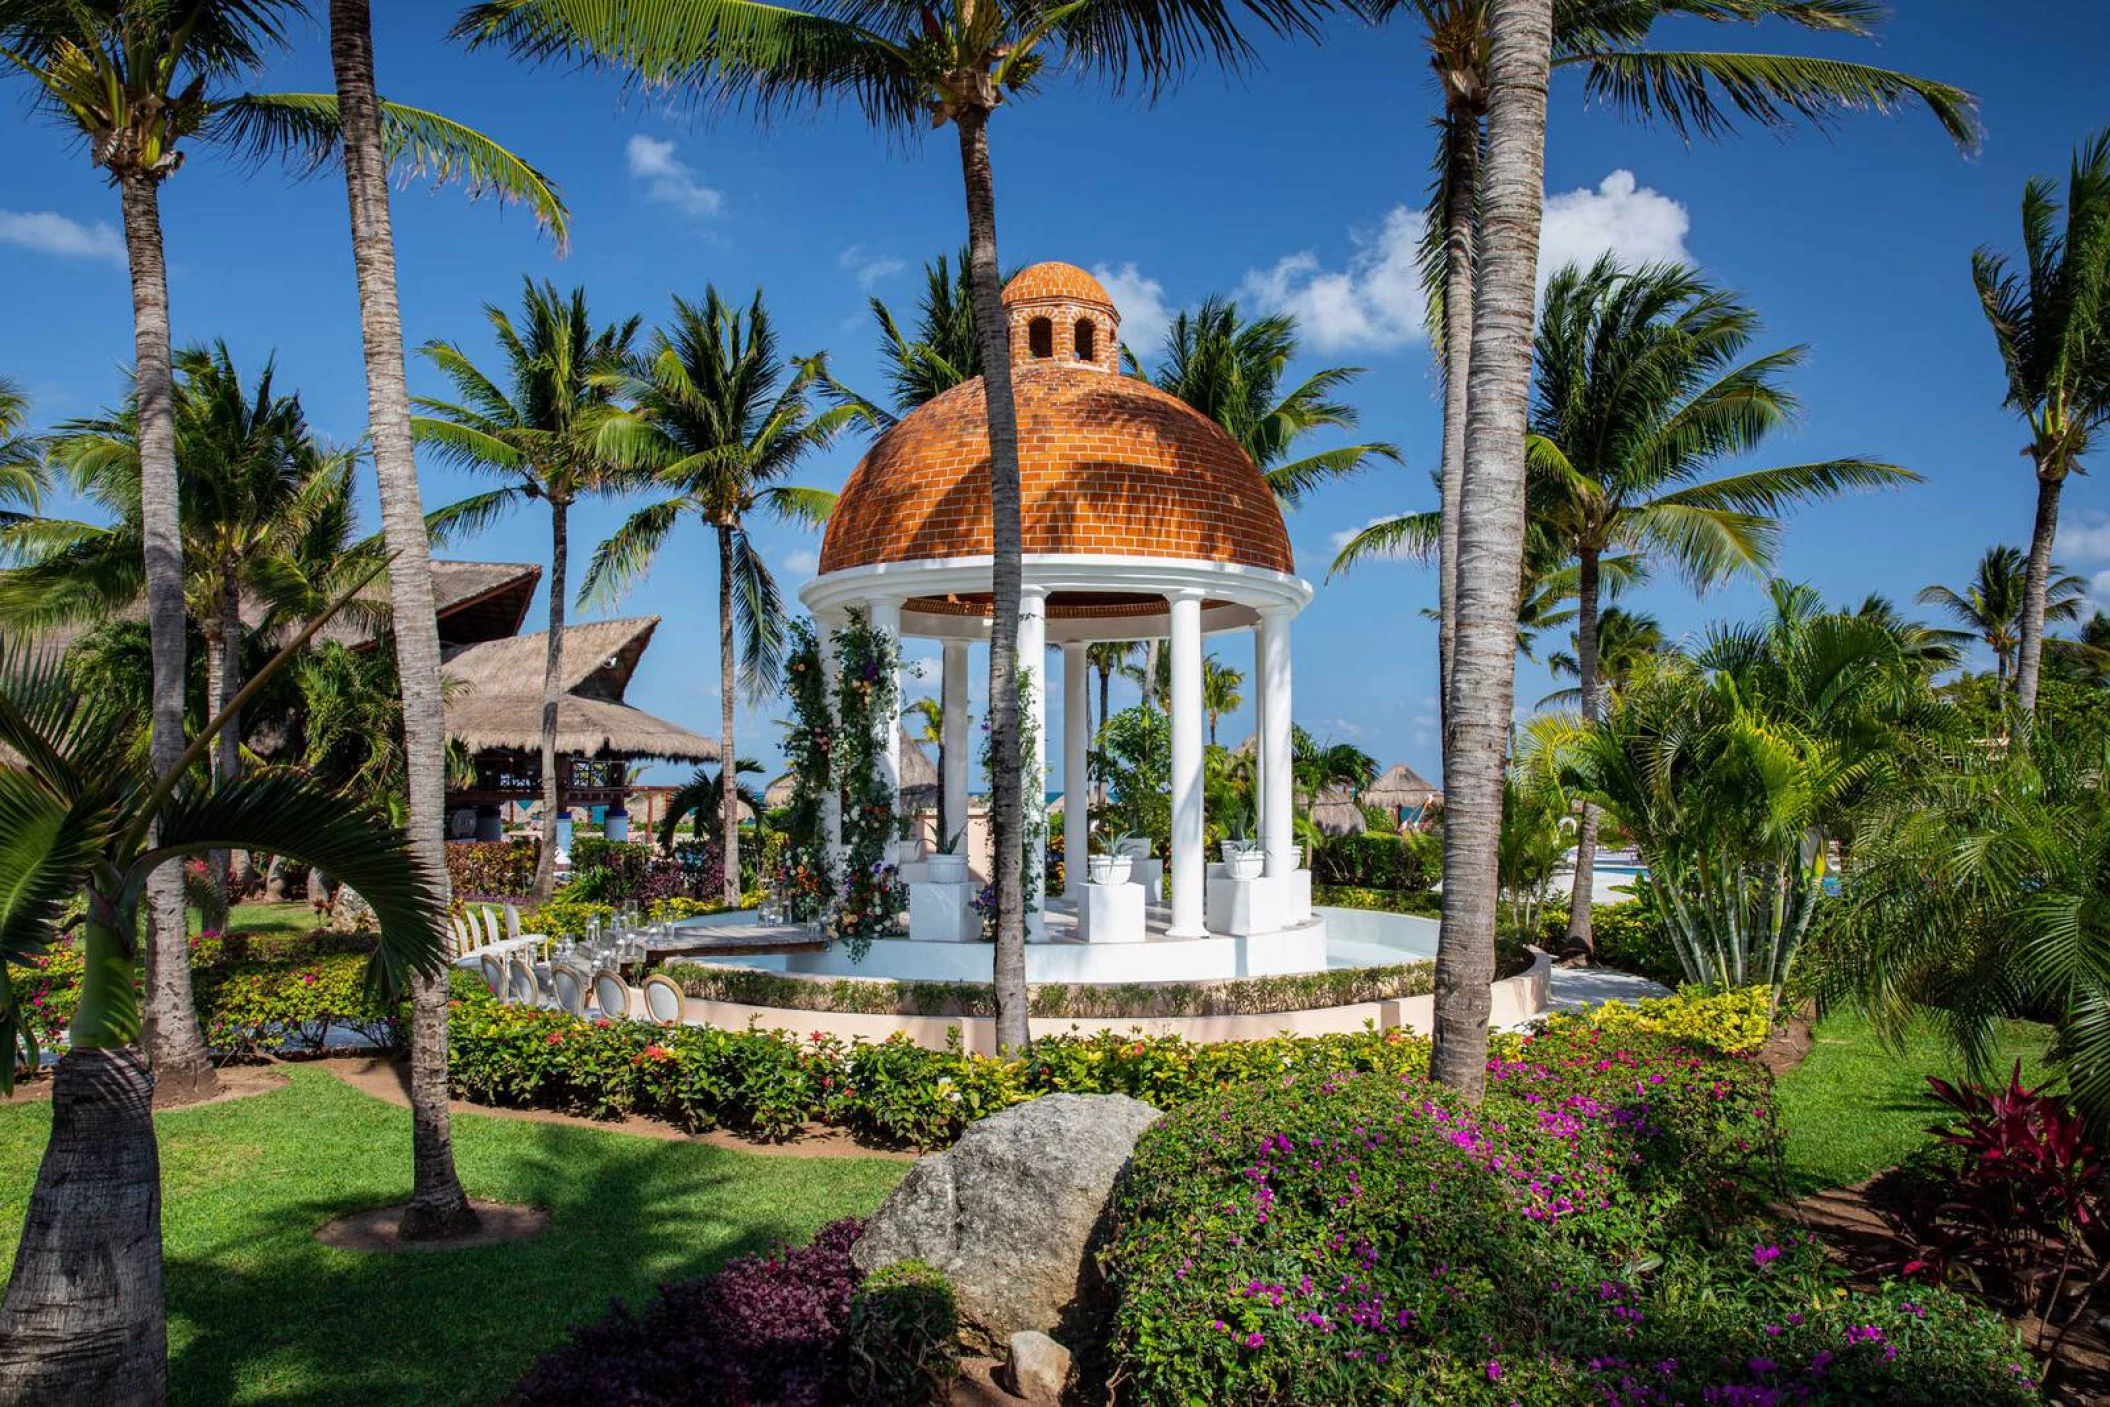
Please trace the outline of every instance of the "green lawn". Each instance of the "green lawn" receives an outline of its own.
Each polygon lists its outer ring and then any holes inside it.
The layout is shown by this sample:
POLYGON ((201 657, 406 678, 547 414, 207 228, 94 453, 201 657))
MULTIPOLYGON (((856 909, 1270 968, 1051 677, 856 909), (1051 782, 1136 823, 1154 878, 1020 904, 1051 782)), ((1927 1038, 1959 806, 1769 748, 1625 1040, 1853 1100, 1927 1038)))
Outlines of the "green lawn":
MULTIPOLYGON (((870 1212, 907 1168, 896 1160, 766 1157, 596 1130, 467 1115, 453 1120, 458 1166, 472 1196, 542 1205, 554 1215, 550 1231, 525 1243, 467 1251, 371 1255, 326 1249, 312 1238, 316 1226, 346 1211, 403 1200, 409 1192, 409 1112, 352 1090, 324 1070, 293 1065, 290 1089, 160 1117, 173 1401, 188 1403, 490 1404, 573 1322, 599 1316, 612 1295, 635 1301, 664 1280, 707 1272, 729 1256, 799 1239, 838 1216, 870 1212)), ((0 1108, 0 1274, 10 1262, 49 1123, 45 1105, 0 1108)))
MULTIPOLYGON (((229 931, 257 934, 285 933, 302 935, 317 928, 318 920, 311 906, 306 901, 238 903, 230 907, 229 931)), ((190 931, 194 934, 200 931, 202 914, 197 908, 188 910, 190 931)))
MULTIPOLYGON (((1816 1029, 1814 1047, 1804 1063, 1779 1079, 1780 1112, 1786 1123, 1790 1185, 1798 1194, 1852 1184, 1894 1165, 1928 1139, 1926 1129, 1944 1119, 1944 1108, 1927 1092, 1926 1075, 1960 1078, 1948 1048, 1931 1030, 1914 1030, 1899 1051, 1884 1046, 1865 1017, 1842 1011, 1827 1017, 1816 1029)), ((2003 1074, 2019 1057, 2027 1080, 2039 1071, 2050 1034, 2049 1027, 2014 1021, 2003 1028, 1998 1065, 2003 1074)))

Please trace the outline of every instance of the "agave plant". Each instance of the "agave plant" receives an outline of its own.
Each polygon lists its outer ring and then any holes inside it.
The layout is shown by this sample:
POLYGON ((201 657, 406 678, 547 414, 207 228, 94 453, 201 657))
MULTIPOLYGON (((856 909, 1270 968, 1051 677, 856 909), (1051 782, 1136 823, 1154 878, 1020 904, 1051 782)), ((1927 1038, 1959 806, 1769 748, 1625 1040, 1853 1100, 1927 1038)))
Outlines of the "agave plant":
MULTIPOLYGON (((53 654, 17 646, 0 653, 0 1055, 0 1090, 11 1089, 18 1049, 35 1065, 40 1058, 5 971, 49 950, 71 926, 61 918, 85 895, 78 940, 85 960, 78 1007, 54 1074, 52 1127, 0 1315, 0 1401, 161 1401, 166 1370, 158 1160, 151 1111, 153 1077, 140 1050, 141 1008, 133 978, 140 955, 138 915, 147 875, 163 863, 217 850, 251 849, 283 855, 341 879, 370 903, 382 930, 368 979, 378 997, 400 994, 413 974, 440 970, 442 905, 399 830, 296 772, 270 771, 210 783, 197 765, 221 719, 201 731, 173 770, 159 776, 131 756, 125 742, 137 721, 108 699, 72 689, 53 654)), ((229 706, 237 710, 328 618, 327 612, 285 648, 229 706)))

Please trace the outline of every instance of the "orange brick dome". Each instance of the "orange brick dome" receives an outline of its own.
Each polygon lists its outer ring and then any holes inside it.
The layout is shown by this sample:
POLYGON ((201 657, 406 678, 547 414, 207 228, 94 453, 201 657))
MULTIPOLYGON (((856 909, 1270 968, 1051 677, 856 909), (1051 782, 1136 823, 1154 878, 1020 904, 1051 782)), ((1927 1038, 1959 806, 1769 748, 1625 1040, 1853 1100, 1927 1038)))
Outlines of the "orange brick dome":
POLYGON ((1014 274, 1003 290, 1002 301, 1007 308, 1028 302, 1059 301, 1100 305, 1110 311, 1114 308, 1112 299, 1097 279, 1082 268, 1066 263, 1050 261, 1034 264, 1014 274))
MULTIPOLYGON (((1113 555, 1229 563, 1293 574, 1293 556, 1281 515, 1265 480, 1237 443, 1216 422, 1150 384, 1081 359, 1015 360, 1014 389, 1019 424, 1024 552, 1028 554, 1113 555)), ((871 565, 990 555, 993 551, 986 395, 977 377, 931 400, 905 417, 876 443, 850 476, 828 525, 819 562, 822 574, 871 565)))

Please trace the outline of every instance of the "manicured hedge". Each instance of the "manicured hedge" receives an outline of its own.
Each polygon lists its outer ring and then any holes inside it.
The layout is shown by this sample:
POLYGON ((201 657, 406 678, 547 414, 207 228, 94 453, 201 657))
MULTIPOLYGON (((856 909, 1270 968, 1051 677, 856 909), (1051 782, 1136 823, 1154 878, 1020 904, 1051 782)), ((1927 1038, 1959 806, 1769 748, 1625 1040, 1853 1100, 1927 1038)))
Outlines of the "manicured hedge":
POLYGON ((448 842, 444 851, 452 894, 465 898, 514 898, 532 893, 539 842, 531 838, 494 842, 448 842))
POLYGON ((1104 1269, 1115 1298, 1110 1364, 1121 1402, 1526 1404, 1618 1403, 2021 1403, 2035 1400, 2011 1337, 1998 1320, 1948 1294, 1895 1285, 1874 1294, 1845 1293, 1816 1243, 1764 1220, 1776 1139, 1769 1078, 1752 1062, 1707 1056, 1657 1036, 1625 1035, 1568 1020, 1491 1065, 1488 1096, 1477 1110, 1417 1075, 1289 1073, 1180 1106, 1145 1134, 1116 1193, 1104 1269))
POLYGON ((1369 833, 1325 838, 1316 846, 1310 862, 1315 883, 1407 892, 1426 891, 1441 878, 1441 843, 1435 837, 1419 834, 1369 833))
MULTIPOLYGON (((1107 1019, 1290 1012, 1423 995, 1433 990, 1433 963, 1425 962, 1201 983, 1035 984, 1027 990, 1031 1015, 1049 1018, 1107 1019)), ((995 1014, 995 995, 991 984, 854 978, 826 979, 689 962, 670 962, 661 969, 692 998, 793 1010, 850 1013, 981 1017, 995 1014)))
POLYGON ((1434 891, 1409 891, 1314 883, 1313 902, 1317 905, 1409 914, 1426 917, 1440 917, 1443 897, 1434 891))

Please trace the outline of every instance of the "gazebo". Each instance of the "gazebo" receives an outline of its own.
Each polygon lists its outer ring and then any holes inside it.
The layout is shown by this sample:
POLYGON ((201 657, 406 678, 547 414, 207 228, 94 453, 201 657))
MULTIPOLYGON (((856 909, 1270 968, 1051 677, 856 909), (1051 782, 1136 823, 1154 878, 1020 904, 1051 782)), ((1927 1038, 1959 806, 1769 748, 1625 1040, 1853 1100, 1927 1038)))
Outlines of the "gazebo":
MULTIPOLYGON (((1075 266, 1046 262, 1021 271, 1005 289, 1018 421, 1024 560, 1017 658, 1040 686, 1049 648, 1061 650, 1064 854, 1087 853, 1087 647, 1091 642, 1170 639, 1172 846, 1170 901, 1161 936, 1178 939, 1310 926, 1309 874, 1300 868, 1291 823, 1291 622, 1313 593, 1296 575, 1288 536, 1272 493, 1252 461, 1220 426, 1180 400, 1121 370, 1118 313, 1099 281, 1075 266), (1203 838, 1203 636, 1235 632, 1255 637, 1264 874, 1219 904, 1203 838)), ((966 708, 971 649, 988 640, 992 610, 990 472, 985 392, 979 377, 936 397, 888 430, 850 476, 826 531, 818 574, 799 594, 825 631, 860 609, 879 631, 942 642, 945 695, 942 789, 947 816, 966 815, 970 744, 966 708)), ((1029 807, 1046 770, 1046 688, 1032 687, 1027 700, 1029 752, 1023 768, 1029 807)), ((887 721, 885 766, 898 790, 905 780, 897 726, 887 721)), ((1069 899, 1082 903, 1085 866, 1068 866, 1069 899)), ((1027 892, 1039 892, 1043 856, 1028 854, 1027 892)))

